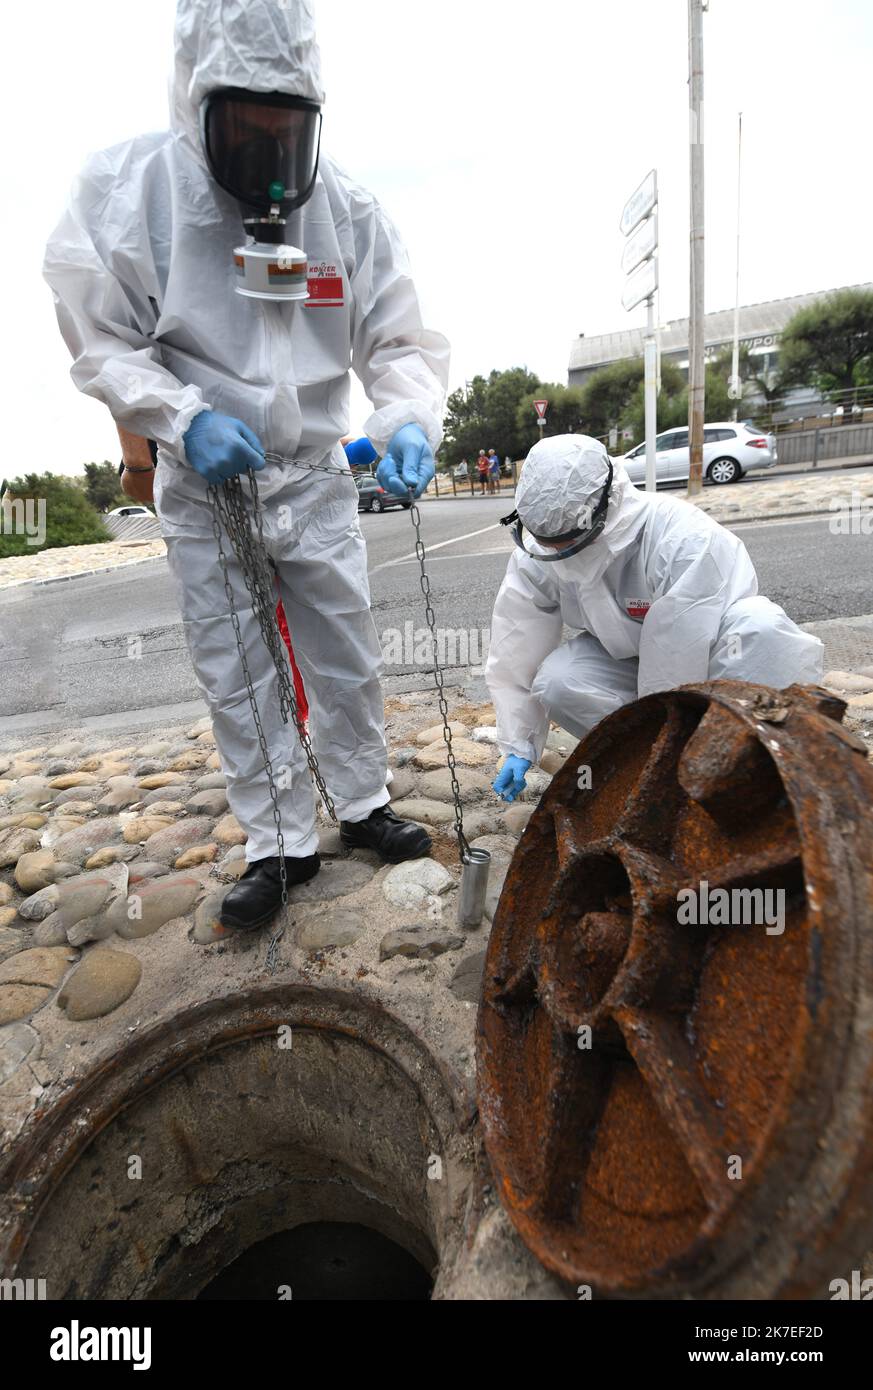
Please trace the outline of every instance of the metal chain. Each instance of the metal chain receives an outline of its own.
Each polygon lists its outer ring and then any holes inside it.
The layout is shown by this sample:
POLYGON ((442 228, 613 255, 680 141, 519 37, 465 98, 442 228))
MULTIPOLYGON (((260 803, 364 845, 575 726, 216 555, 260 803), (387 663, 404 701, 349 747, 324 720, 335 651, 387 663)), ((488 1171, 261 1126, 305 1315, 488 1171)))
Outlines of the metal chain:
MULTIPOLYGON (((325 784, 307 731, 298 709, 287 651, 278 625, 275 592, 264 543, 260 502, 254 471, 248 470, 251 504, 257 532, 257 544, 252 533, 240 477, 235 477, 218 486, 209 485, 207 491, 226 599, 250 707, 266 775, 275 827, 280 871, 282 906, 288 905, 288 889, 284 842, 275 776, 245 650, 222 533, 226 533, 238 563, 265 644, 276 668, 279 681, 280 709, 284 723, 291 717, 306 756, 308 766, 330 817, 336 822, 335 807, 325 784)), ((277 969, 279 944, 284 934, 284 924, 280 924, 270 937, 264 966, 271 975, 277 969)))
MULTIPOLYGON (((240 475, 207 489, 224 589, 249 703, 266 775, 276 831, 283 906, 287 906, 288 890, 283 835, 276 782, 245 649, 222 536, 224 530, 234 552, 262 637, 278 675, 280 711, 284 722, 293 721, 312 776, 330 819, 337 822, 335 807, 322 776, 309 734, 299 712, 287 650, 278 625, 274 585, 263 536, 263 518, 255 471, 247 469, 252 517, 256 527, 253 535, 240 475)), ((444 688, 444 676, 439 662, 435 617, 425 565, 426 554, 421 534, 421 517, 410 486, 410 515, 416 538, 415 551, 420 567, 420 586, 425 602, 425 616, 431 636, 435 679, 454 802, 455 827, 462 864, 468 861, 469 847, 463 829, 463 814, 444 688)), ((320 472, 341 474, 355 480, 350 470, 303 463, 266 450, 264 459, 320 472)), ((278 946, 284 934, 284 925, 279 925, 270 938, 265 961, 267 971, 274 974, 278 961, 278 946)))
POLYGON ((444 691, 444 679, 438 656, 438 649, 434 609, 432 605, 430 583, 425 566, 426 553, 421 534, 421 517, 416 503, 414 489, 410 486, 410 516, 416 536, 415 551, 420 566, 420 586, 425 602, 425 617, 431 636, 435 685, 443 724, 443 738, 447 748, 447 759, 453 794, 455 817, 455 829, 458 841, 461 863, 467 863, 469 855, 469 845, 463 832, 463 813, 452 743, 452 735, 448 715, 448 707, 444 691))

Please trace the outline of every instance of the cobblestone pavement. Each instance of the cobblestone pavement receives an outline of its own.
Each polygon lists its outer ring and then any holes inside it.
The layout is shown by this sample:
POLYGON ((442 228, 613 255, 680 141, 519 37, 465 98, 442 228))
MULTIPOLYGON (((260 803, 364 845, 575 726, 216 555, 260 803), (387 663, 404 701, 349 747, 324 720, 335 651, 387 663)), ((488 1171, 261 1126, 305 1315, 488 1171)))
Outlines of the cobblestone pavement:
MULTIPOLYGON (((191 727, 175 726, 113 742, 105 735, 73 734, 56 743, 8 747, 0 759, 0 1146, 13 1138, 47 1091, 152 1016, 211 991, 229 990, 265 968, 267 931, 243 938, 224 932, 215 919, 221 900, 245 867, 243 832, 228 809, 224 781, 208 718, 191 727)), ((457 927, 459 864, 441 726, 434 723, 433 696, 415 691, 386 701, 392 802, 397 812, 428 826, 433 842, 431 857, 390 867, 369 850, 343 851, 337 827, 323 821, 320 832, 323 867, 314 880, 291 891, 279 953, 279 977, 353 979, 384 1002, 400 993, 428 1022, 459 1071, 472 1083, 473 1021, 487 933, 512 853, 538 798, 576 745, 571 735, 553 727, 539 768, 528 773, 528 791, 511 807, 497 800, 490 787, 499 761, 492 706, 455 700, 450 710, 467 837, 492 853, 485 921, 477 931, 457 927)), ((847 722, 873 746, 873 666, 855 672, 830 672, 825 681, 848 701, 847 722)))

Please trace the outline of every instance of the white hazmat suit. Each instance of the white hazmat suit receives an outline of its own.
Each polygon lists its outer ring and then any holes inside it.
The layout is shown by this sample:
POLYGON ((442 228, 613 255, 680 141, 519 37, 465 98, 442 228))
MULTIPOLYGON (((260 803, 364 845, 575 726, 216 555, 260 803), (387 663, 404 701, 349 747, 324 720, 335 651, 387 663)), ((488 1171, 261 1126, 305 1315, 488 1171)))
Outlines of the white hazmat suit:
MULTIPOLYGON (((688 683, 723 677, 782 687, 821 680, 823 647, 819 639, 800 630, 776 604, 758 595, 756 574, 742 541, 698 509, 672 495, 637 493, 620 461, 615 460, 605 529, 588 547, 566 558, 544 562, 515 548, 494 607, 486 680, 495 706, 500 750, 535 763, 542 755, 551 719, 581 739, 601 719, 635 698, 688 683), (578 634, 562 643, 564 625, 578 634)), ((566 435, 543 439, 528 454, 517 489, 516 504, 521 522, 537 537, 561 537, 588 518, 607 480, 609 458, 602 443, 585 435, 566 435)), ((537 554, 554 555, 554 551, 525 536, 525 544, 537 554)))
MULTIPOLYGON (((75 186, 70 206, 50 240, 44 264, 79 389, 105 403, 120 425, 159 444, 155 496, 196 674, 211 713, 231 808, 248 834, 249 861, 277 854, 271 803, 226 602, 204 479, 187 463, 181 438, 196 415, 207 407, 246 422, 267 449, 302 463, 348 469, 339 438, 348 430, 349 368, 353 366, 376 410, 364 427, 380 454, 401 426, 416 422, 437 449, 448 371, 448 343, 424 327, 402 244, 377 202, 322 153, 313 197, 288 219, 285 240, 305 249, 311 277, 329 289, 300 304, 252 299, 234 293, 233 248, 245 240, 240 205, 210 177, 197 125, 203 96, 226 86, 322 100, 319 58, 309 0, 178 0, 170 131, 137 137, 91 157, 75 186)), ((388 801, 379 643, 370 611, 365 547, 357 519, 357 493, 351 477, 269 463, 256 477, 265 515, 265 533, 310 705, 313 743, 340 820, 358 820, 388 801)), ((309 776, 294 728, 279 716, 278 683, 230 550, 226 543, 246 650, 274 770, 279 770, 279 803, 286 854, 304 857, 316 849, 315 808, 309 776)))

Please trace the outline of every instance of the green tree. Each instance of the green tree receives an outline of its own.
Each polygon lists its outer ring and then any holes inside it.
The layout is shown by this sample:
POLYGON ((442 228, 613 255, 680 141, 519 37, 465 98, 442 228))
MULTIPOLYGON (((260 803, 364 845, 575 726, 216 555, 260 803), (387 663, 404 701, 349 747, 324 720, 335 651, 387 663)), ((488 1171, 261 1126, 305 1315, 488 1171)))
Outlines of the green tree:
POLYGON ((780 342, 780 387, 783 391, 798 386, 813 386, 827 396, 867 384, 873 377, 873 290, 840 290, 796 313, 784 329, 780 342))
POLYGON ((104 513, 129 501, 122 492, 117 466, 108 461, 100 463, 86 463, 84 467, 85 475, 84 490, 87 500, 96 511, 104 513))
POLYGON ((513 457, 522 457, 541 436, 533 403, 536 398, 549 399, 544 436, 551 436, 560 434, 585 432, 582 388, 565 386, 554 383, 545 383, 519 401, 516 414, 517 437, 521 447, 513 457))
POLYGON ((108 541, 110 537, 101 519, 89 503, 78 480, 46 473, 40 474, 30 473, 7 484, 0 505, 0 558, 37 552, 43 549, 108 541))
POLYGON ((492 370, 487 379, 480 374, 449 396, 444 421, 444 440, 440 450, 440 462, 452 469, 465 457, 472 467, 480 449, 494 448, 501 458, 507 455, 516 458, 526 451, 525 432, 519 430, 517 408, 522 398, 541 389, 538 377, 521 366, 503 371, 492 370))
MULTIPOLYGON (((687 384, 681 371, 674 363, 661 359, 661 389, 657 398, 656 420, 658 432, 687 424, 688 407, 687 384)), ((645 438, 645 415, 644 382, 640 371, 638 382, 632 396, 622 411, 614 418, 608 421, 607 429, 613 425, 622 430, 628 429, 632 431, 632 439, 624 442, 624 450, 629 450, 645 438)))
POLYGON ((623 426, 626 422, 626 417, 637 397, 642 392, 644 369, 642 357, 635 357, 618 361, 596 371, 586 382, 582 388, 582 411, 586 432, 595 437, 605 437, 613 426, 623 426))

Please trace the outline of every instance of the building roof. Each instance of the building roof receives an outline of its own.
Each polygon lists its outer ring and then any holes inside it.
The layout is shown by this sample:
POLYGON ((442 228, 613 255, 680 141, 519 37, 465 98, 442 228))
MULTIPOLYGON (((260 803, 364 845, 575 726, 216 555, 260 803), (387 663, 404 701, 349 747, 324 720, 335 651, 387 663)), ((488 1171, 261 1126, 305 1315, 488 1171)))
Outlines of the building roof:
MULTIPOLYGON (((645 329, 640 327, 591 337, 581 336, 574 340, 570 352, 569 372, 588 370, 643 353, 645 329)), ((796 312, 839 290, 826 290, 743 306, 739 310, 740 340, 779 334, 796 312)), ((734 328, 734 308, 706 313, 704 320, 705 344, 710 347, 732 340, 734 328)), ((689 321, 686 317, 663 324, 660 331, 660 346, 662 354, 687 350, 689 339, 689 321)), ((842 288, 873 291, 873 281, 842 288)))

